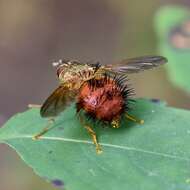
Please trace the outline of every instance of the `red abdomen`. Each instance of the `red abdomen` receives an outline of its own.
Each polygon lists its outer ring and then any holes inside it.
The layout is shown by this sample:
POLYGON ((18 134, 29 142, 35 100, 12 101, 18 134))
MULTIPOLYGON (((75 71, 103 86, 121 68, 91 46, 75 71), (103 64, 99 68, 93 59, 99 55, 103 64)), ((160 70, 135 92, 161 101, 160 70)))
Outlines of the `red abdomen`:
POLYGON ((84 83, 82 87, 81 87, 78 95, 77 110, 80 111, 80 109, 84 109, 89 115, 100 120, 107 121, 109 122, 116 118, 117 118, 125 111, 126 105, 126 100, 124 91, 123 86, 120 86, 117 81, 113 78, 106 76, 101 77, 103 78, 97 79, 92 79, 84 83))

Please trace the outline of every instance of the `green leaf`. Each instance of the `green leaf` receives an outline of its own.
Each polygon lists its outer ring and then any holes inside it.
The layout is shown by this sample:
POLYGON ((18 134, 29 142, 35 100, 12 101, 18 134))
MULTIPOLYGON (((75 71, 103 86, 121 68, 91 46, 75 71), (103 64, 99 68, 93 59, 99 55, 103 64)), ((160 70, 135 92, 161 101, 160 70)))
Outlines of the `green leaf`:
POLYGON ((158 35, 158 43, 160 53, 168 58, 168 63, 166 67, 169 75, 169 77, 172 83, 178 87, 182 88, 182 89, 187 91, 190 92, 190 77, 189 73, 190 69, 190 49, 180 49, 173 47, 173 46, 169 40, 169 38, 171 30, 183 23, 186 20, 190 18, 190 10, 184 7, 174 6, 167 6, 162 8, 158 11, 158 12, 155 18, 155 25, 156 31, 158 35))
POLYGON ((136 103, 134 109, 131 113, 135 116, 145 120, 145 125, 140 125, 127 121, 123 121, 120 129, 104 128, 96 125, 95 129, 98 135, 99 141, 103 149, 103 153, 99 155, 96 154, 95 148, 89 136, 86 131, 80 124, 76 116, 74 106, 70 107, 57 118, 55 123, 56 127, 43 136, 41 140, 36 141, 32 140, 32 136, 37 133, 47 124, 47 120, 41 118, 38 109, 31 109, 12 118, 0 129, 0 141, 7 144, 17 151, 23 160, 30 166, 31 166, 38 175, 60 187, 69 190, 89 189, 90 190, 110 190, 125 189, 138 190, 142 189, 149 190, 161 190, 165 189, 172 190, 177 190, 181 189, 186 190, 190 190, 190 150, 189 146, 190 138, 190 112, 183 110, 167 107, 162 103, 155 101, 143 100, 139 99, 136 103))

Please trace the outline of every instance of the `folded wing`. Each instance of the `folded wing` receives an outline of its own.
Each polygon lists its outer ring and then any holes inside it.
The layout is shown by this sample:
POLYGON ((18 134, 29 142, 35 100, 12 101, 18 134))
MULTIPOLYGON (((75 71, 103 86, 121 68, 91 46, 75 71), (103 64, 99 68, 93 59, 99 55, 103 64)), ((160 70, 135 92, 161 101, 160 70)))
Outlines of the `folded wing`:
POLYGON ((61 85, 50 95, 44 103, 41 108, 40 113, 42 117, 53 117, 57 116, 60 112, 64 111, 67 106, 70 105, 75 98, 75 92, 70 90, 66 87, 61 85))

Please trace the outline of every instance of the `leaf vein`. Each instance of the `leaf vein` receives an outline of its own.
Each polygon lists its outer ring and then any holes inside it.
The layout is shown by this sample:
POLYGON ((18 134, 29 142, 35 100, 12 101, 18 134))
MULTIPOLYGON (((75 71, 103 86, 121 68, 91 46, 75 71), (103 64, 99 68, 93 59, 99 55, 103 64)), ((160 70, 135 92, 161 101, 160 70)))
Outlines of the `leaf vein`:
MULTIPOLYGON (((120 145, 111 144, 107 143, 99 143, 101 146, 113 148, 125 150, 140 152, 150 154, 157 156, 166 157, 168 158, 181 160, 186 161, 190 161, 190 158, 177 156, 178 155, 173 155, 165 153, 158 152, 147 150, 146 150, 139 148, 131 147, 120 145)), ((76 139, 69 138, 57 137, 52 137, 44 136, 40 138, 46 140, 54 140, 67 142, 78 143, 89 144, 93 144, 93 142, 92 141, 76 139)), ((29 135, 24 135, 26 136, 20 136, 9 138, 7 139, 20 138, 28 138, 32 139, 33 136, 29 135)))

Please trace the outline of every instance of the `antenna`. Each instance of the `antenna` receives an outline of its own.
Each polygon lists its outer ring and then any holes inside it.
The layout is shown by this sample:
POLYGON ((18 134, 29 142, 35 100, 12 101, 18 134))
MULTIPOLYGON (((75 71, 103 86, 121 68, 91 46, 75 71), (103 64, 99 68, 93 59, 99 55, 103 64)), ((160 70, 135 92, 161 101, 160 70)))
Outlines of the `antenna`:
POLYGON ((52 65, 53 67, 57 67, 63 63, 64 62, 61 58, 58 62, 53 62, 52 65))

